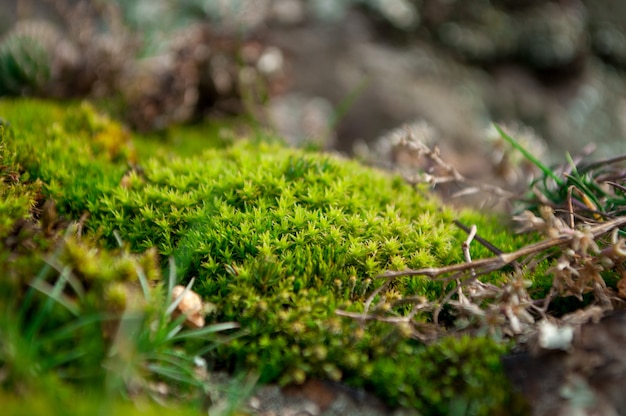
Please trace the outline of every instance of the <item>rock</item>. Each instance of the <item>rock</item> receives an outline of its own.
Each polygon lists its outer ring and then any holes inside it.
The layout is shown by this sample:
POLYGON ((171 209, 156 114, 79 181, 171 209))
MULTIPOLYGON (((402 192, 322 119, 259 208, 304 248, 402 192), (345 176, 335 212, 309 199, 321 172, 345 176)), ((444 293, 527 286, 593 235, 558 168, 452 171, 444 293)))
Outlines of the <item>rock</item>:
POLYGON ((576 329, 571 345, 567 351, 539 348, 535 351, 519 353, 505 357, 503 361, 508 376, 513 384, 529 401, 533 408, 533 415, 623 415, 626 408, 626 398, 623 381, 626 377, 626 355, 623 348, 626 343, 626 311, 617 311, 596 322, 590 321, 576 329))

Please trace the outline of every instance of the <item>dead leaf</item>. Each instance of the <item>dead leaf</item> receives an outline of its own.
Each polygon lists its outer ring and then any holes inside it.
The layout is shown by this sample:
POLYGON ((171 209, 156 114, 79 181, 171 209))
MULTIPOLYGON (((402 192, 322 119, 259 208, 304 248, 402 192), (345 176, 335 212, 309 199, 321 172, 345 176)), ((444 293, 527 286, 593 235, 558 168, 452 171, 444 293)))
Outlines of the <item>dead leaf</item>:
POLYGON ((182 294, 183 296, 174 313, 174 317, 179 316, 183 313, 186 317, 185 325, 186 324, 195 328, 201 328, 205 326, 204 313, 204 306, 201 297, 196 293, 190 290, 183 294, 185 287, 181 285, 176 285, 172 291, 172 300, 177 300, 182 294))

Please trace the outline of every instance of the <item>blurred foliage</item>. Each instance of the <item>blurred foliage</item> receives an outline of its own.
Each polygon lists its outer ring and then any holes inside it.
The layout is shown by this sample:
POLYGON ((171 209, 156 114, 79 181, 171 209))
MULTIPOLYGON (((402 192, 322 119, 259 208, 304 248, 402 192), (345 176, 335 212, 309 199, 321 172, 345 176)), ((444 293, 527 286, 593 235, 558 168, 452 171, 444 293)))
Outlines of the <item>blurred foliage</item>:
MULTIPOLYGON (((85 392, 95 400, 101 396, 118 403, 112 406, 131 412, 119 399, 124 397, 139 401, 152 397, 159 401, 184 399, 190 404, 203 405, 209 390, 204 358, 220 341, 217 332, 235 328, 236 324, 213 324, 200 329, 188 330, 183 327, 184 315, 173 315, 178 303, 171 295, 178 276, 174 263, 170 263, 168 276, 164 285, 160 284, 161 265, 155 250, 148 250, 141 254, 131 254, 127 248, 102 250, 90 237, 80 237, 84 219, 59 212, 47 189, 55 174, 37 148, 50 150, 48 162, 57 158, 61 163, 54 168, 73 176, 78 165, 97 167, 115 173, 114 165, 127 166, 135 158, 127 135, 119 125, 98 114, 88 104, 77 105, 67 114, 59 108, 28 100, 20 105, 0 102, 1 112, 13 121, 0 125, 0 192, 8 197, 1 206, 4 221, 0 236, 0 265, 4 277, 0 285, 0 396, 14 391, 10 415, 27 395, 37 393, 37 400, 30 402, 31 411, 38 414, 49 399, 44 390, 67 391, 67 395, 85 392), (33 151, 25 155, 25 148, 12 146, 21 141, 33 151), (15 129, 7 126, 24 123, 29 128, 15 129), (51 180, 46 184, 33 176, 46 177, 51 180), (41 161, 43 170, 30 170, 41 161), (83 163, 76 164, 76 157, 83 158, 83 163), (37 144, 37 136, 47 138, 37 144)), ((61 406, 68 406, 67 397, 50 404, 49 412, 64 414, 61 406)), ((99 403, 86 400, 79 408, 108 410, 99 403)), ((99 174, 91 178, 93 186, 107 184, 99 174)), ((74 188, 82 200, 86 194, 74 188)), ((95 198, 100 191, 95 189, 91 195, 95 198)))
POLYGON ((20 36, 15 34, 3 42, 0 46, 0 96, 9 94, 34 93, 40 91, 50 80, 51 76, 50 72, 51 68, 49 53, 41 44, 31 37, 27 36, 20 36))
POLYGON ((151 402, 131 403, 127 401, 117 400, 91 392, 65 386, 49 376, 46 380, 41 380, 37 389, 30 391, 28 397, 5 391, 0 390, 0 401, 3 405, 3 415, 10 416, 26 415, 33 416, 79 416, 87 414, 137 416, 183 416, 198 415, 198 410, 191 407, 177 406, 162 406, 151 402))

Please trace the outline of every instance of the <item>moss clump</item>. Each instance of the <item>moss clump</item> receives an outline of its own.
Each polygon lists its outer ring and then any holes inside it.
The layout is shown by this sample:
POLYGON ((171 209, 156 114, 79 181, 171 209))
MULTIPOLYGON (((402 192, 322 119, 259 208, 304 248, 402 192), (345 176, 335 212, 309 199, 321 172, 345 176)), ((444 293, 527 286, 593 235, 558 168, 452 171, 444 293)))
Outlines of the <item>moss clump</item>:
MULTIPOLYGON (((133 158, 127 141, 113 122, 93 123, 97 117, 86 106, 72 106, 65 111, 33 101, 0 103, 0 114, 15 126, 4 139, 17 156, 15 161, 34 179, 42 180, 46 196, 55 200, 61 213, 76 220, 88 211, 87 230, 102 237, 103 245, 114 246, 113 231, 119 231, 121 238, 139 252, 155 246, 162 256, 173 256, 183 277, 197 277, 196 290, 219 307, 218 320, 236 320, 248 333, 219 349, 220 361, 230 367, 257 368, 263 381, 299 382, 310 376, 326 377, 372 387, 393 403, 413 406, 425 411, 446 408, 449 396, 436 391, 454 391, 476 414, 505 405, 509 397, 504 383, 488 384, 492 377, 501 377, 498 358, 502 350, 483 339, 465 339, 440 357, 444 363, 453 363, 453 357, 468 356, 468 372, 460 368, 457 376, 440 378, 429 357, 438 356, 442 346, 427 347, 407 338, 396 328, 381 324, 368 325, 364 330, 357 323, 334 315, 337 308, 360 312, 365 297, 381 283, 371 278, 384 270, 436 266, 461 261, 461 243, 466 236, 452 225, 455 213, 421 190, 412 189, 400 179, 337 157, 285 148, 275 144, 247 141, 222 149, 208 149, 194 157, 161 156, 140 162, 141 168, 127 169, 133 158), (110 136, 104 147, 98 137, 104 130, 110 136), (479 394, 475 385, 490 386, 479 394), (422 374, 434 375, 417 383, 422 374)), ((441 284, 416 276, 396 281, 394 290, 403 296, 424 295, 432 299, 441 294, 441 284)), ((512 241, 510 234, 499 231, 491 241, 512 241)), ((472 218, 487 224, 488 220, 472 213, 472 218)))
POLYGON ((39 180, 45 184, 44 195, 64 194, 57 205, 61 214, 68 213, 74 214, 87 212, 87 203, 98 201, 104 193, 119 185, 120 179, 134 160, 134 153, 129 141, 129 136, 120 126, 95 113, 91 107, 85 104, 73 106, 71 111, 66 112, 60 107, 47 105, 41 102, 30 100, 16 101, 2 100, 0 104, 0 114, 13 128, 6 128, 2 141, 8 155, 13 155, 11 168, 22 173, 24 181, 32 182, 39 180))
POLYGON ((49 416, 53 415, 78 416, 90 414, 136 416, 185 416, 198 415, 198 409, 169 406, 161 406, 145 401, 139 405, 121 400, 113 400, 109 397, 66 387, 53 378, 49 378, 41 381, 39 386, 36 390, 29 392, 28 400, 18 395, 0 390, 0 401, 3 405, 3 415, 10 416, 26 415, 33 416, 49 416))
MULTIPOLYGON (((28 176, 23 178, 15 161, 16 155, 8 150, 5 142, 0 142, 0 239, 6 238, 12 230, 17 220, 27 220, 31 218, 31 210, 36 205, 41 186, 41 182, 37 181, 32 182, 28 180, 28 176)), ((0 136, 5 128, 1 123, 0 125, 0 136)))

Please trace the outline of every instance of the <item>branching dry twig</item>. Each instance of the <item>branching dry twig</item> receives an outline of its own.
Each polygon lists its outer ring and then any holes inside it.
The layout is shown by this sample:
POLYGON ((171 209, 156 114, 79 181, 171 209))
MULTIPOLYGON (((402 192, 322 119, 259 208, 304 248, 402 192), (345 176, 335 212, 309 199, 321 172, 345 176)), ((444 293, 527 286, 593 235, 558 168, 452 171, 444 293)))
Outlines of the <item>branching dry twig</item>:
MULTIPOLYGON (((449 307, 456 331, 476 330, 482 334, 486 330, 494 336, 527 336, 538 331, 536 319, 566 324, 565 320, 550 315, 548 308, 553 298, 573 296, 583 302, 583 294, 592 294, 595 307, 603 311, 622 307, 626 298, 626 241, 623 229, 626 225, 626 169, 615 164, 626 161, 625 155, 584 166, 585 157, 568 157, 568 163, 555 170, 545 165, 499 128, 500 133, 516 150, 521 152, 544 176, 532 182, 530 192, 535 195, 525 202, 529 209, 513 219, 521 222, 522 230, 537 232, 546 239, 511 252, 504 252, 479 236, 475 227, 468 227, 458 221, 454 223, 468 234, 461 247, 465 262, 446 266, 386 272, 374 277, 385 281, 367 297, 362 313, 337 310, 338 315, 359 320, 362 324, 373 320, 398 324, 400 333, 407 334, 406 328, 412 328, 411 336, 426 341, 438 338, 446 329, 439 324, 439 315, 444 307, 449 307), (439 299, 431 300, 421 296, 401 297, 391 284, 397 279, 412 276, 424 276, 444 285, 439 299), (547 273, 552 276, 551 287, 539 288, 546 294, 543 299, 533 299, 527 289, 533 284, 528 275, 540 264, 548 266, 547 273), (472 261, 469 246, 474 239, 493 253, 493 257, 472 261), (480 277, 507 267, 512 265, 513 273, 501 274, 502 281, 498 285, 481 282, 480 277), (618 277, 617 292, 604 281, 608 274, 618 277), (604 236, 612 230, 611 242, 604 236), (453 282, 454 288, 445 287, 453 282)), ((475 182, 467 178, 440 157, 439 149, 430 142, 428 125, 419 124, 392 132, 382 139, 384 154, 390 154, 392 166, 401 173, 409 184, 425 183, 434 186, 452 182, 464 188, 453 196, 482 192, 508 201, 521 200, 513 193, 494 185, 475 182)))
POLYGON ((359 313, 337 310, 338 315, 359 320, 362 324, 373 320, 395 324, 410 324, 416 327, 413 336, 426 342, 436 337, 432 326, 414 320, 418 312, 432 312, 433 325, 437 328, 439 321, 438 317, 444 305, 450 305, 460 313, 476 317, 488 327, 497 330, 503 329, 502 314, 509 325, 511 335, 522 333, 534 320, 529 311, 533 311, 539 316, 545 318, 548 305, 552 297, 558 293, 571 293, 576 295, 590 285, 599 301, 606 306, 611 302, 605 292, 606 288, 593 262, 581 260, 589 249, 603 256, 604 260, 621 256, 625 242, 614 233, 613 245, 601 252, 594 243, 597 238, 626 225, 626 217, 617 218, 613 220, 576 230, 570 228, 555 217, 546 214, 546 220, 541 220, 529 214, 525 219, 536 227, 549 227, 544 231, 552 237, 506 254, 492 246, 497 255, 489 258, 472 261, 469 252, 469 246, 476 237, 475 227, 464 228, 469 231, 467 239, 463 243, 462 248, 466 262, 447 266, 386 272, 375 277, 385 279, 384 283, 370 294, 365 302, 363 312, 359 313), (502 288, 479 281, 480 276, 496 271, 521 259, 541 256, 549 250, 567 245, 563 252, 575 252, 573 262, 562 253, 552 271, 555 275, 555 282, 542 307, 537 306, 525 290, 531 283, 524 279, 521 267, 517 266, 512 277, 502 288), (370 312, 372 303, 386 290, 394 280, 406 276, 425 276, 445 283, 456 281, 456 286, 437 301, 429 301, 422 297, 402 298, 389 304, 385 299, 381 301, 387 308, 375 308, 375 312, 370 312), (579 270, 585 277, 578 282, 569 281, 561 270, 579 270), (396 308, 407 304, 415 304, 409 314, 401 316, 388 316, 396 308), (481 299, 495 299, 484 309, 475 302, 481 299), (431 329, 427 334, 417 329, 431 329), (459 300, 451 300, 456 294, 459 300), (463 287, 468 291, 466 296, 463 287))
MULTIPOLYGON (((514 261, 523 257, 539 253, 552 248, 564 245, 572 241, 574 234, 564 234, 556 237, 541 241, 527 246, 514 252, 498 254, 498 256, 474 261, 467 263, 461 263, 448 266, 413 270, 389 271, 379 275, 375 278, 394 278, 402 276, 415 276, 422 275, 434 278, 450 273, 466 271, 472 269, 476 270, 476 275, 483 275, 498 270, 514 261)), ((609 232, 616 228, 626 226, 626 217, 622 217, 590 227, 589 232, 596 238, 609 232)))
POLYGON ((439 148, 435 145, 432 149, 413 137, 411 131, 407 128, 407 136, 404 145, 410 150, 417 153, 421 157, 425 157, 446 173, 442 176, 437 176, 426 173, 417 174, 410 177, 405 177, 408 183, 413 185, 426 182, 434 186, 446 183, 456 183, 464 185, 464 189, 453 194, 452 197, 457 197, 474 194, 482 191, 502 199, 509 200, 513 198, 515 194, 495 185, 469 179, 463 175, 453 166, 443 160, 440 156, 439 148))

